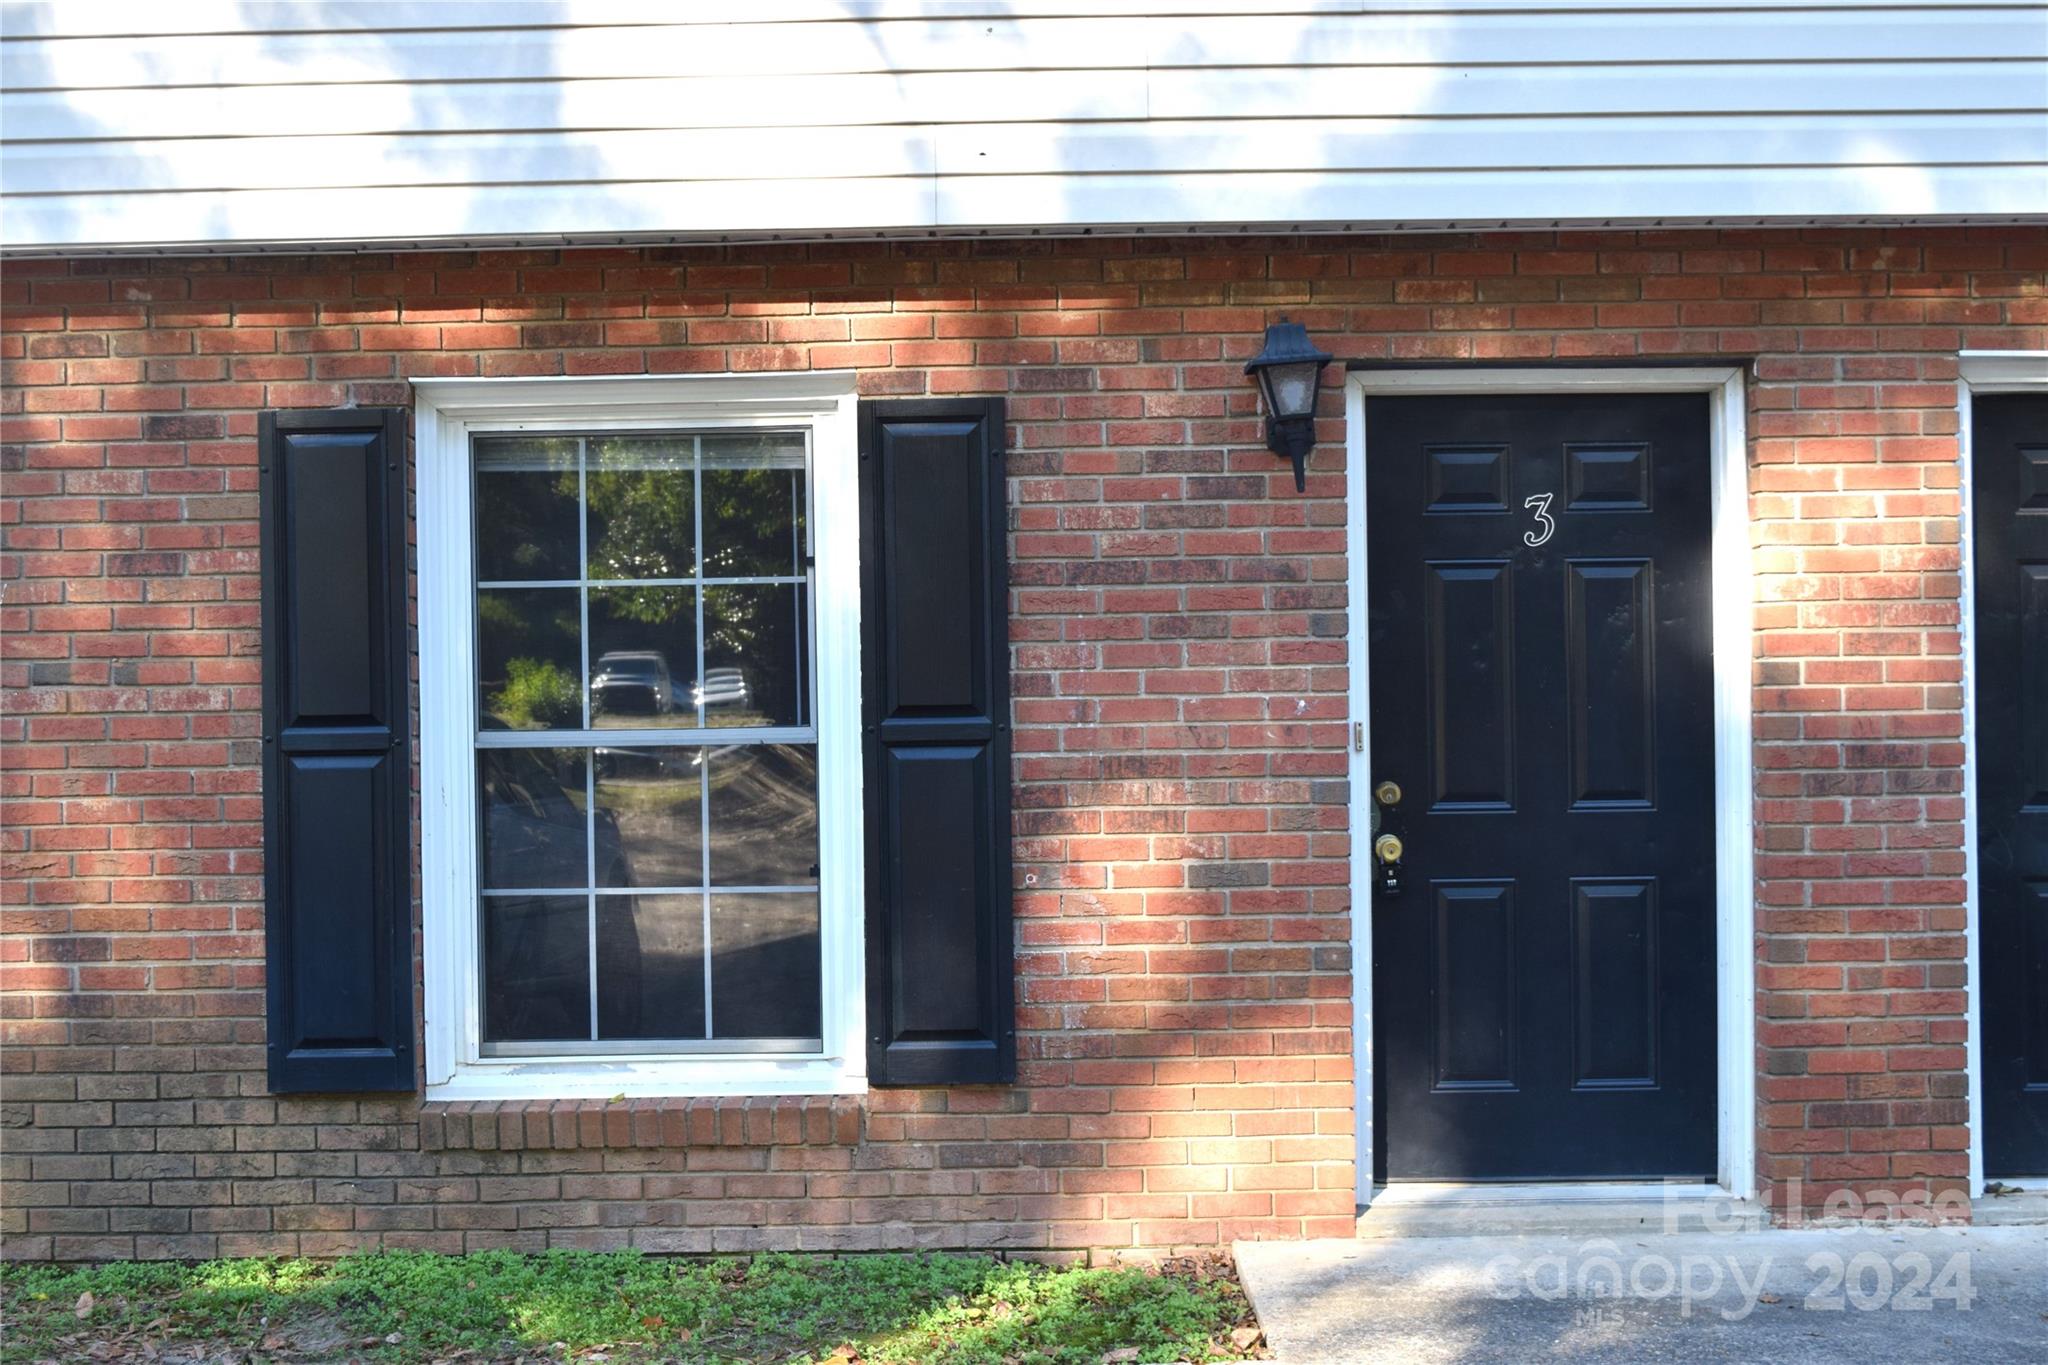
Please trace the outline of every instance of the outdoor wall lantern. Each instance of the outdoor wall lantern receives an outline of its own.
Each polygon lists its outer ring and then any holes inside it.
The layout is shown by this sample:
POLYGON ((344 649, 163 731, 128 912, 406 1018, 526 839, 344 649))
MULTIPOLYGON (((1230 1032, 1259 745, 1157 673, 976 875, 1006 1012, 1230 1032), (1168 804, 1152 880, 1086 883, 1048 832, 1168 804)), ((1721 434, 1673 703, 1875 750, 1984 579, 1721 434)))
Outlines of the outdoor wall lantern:
POLYGON ((1292 462, 1297 491, 1305 491, 1305 459, 1315 443, 1314 416, 1322 368, 1334 358, 1318 350, 1309 340, 1304 326, 1284 319, 1267 327, 1263 351, 1245 364, 1245 373, 1256 376, 1267 416, 1266 444, 1273 453, 1292 462))

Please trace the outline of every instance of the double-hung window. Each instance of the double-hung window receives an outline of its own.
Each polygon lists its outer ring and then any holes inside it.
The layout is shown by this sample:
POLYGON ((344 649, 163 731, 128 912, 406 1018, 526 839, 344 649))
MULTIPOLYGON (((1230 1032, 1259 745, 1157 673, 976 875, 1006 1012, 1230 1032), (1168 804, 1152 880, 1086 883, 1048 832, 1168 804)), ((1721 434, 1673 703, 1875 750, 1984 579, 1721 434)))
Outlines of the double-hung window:
POLYGON ((420 565, 428 1080, 444 1099, 849 1091, 861 1088, 857 502, 852 391, 843 376, 711 380, 456 382, 420 385, 420 565))

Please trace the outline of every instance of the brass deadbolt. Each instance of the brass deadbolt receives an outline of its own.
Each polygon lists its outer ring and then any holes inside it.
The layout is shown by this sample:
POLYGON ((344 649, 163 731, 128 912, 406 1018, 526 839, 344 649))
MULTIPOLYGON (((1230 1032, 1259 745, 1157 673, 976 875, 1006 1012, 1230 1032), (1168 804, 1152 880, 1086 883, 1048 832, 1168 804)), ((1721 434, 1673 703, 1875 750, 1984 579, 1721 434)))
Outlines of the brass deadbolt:
POLYGON ((1374 798, 1381 806, 1390 807, 1398 805, 1402 796, 1401 788, 1392 780, 1383 780, 1374 787, 1374 798))
POLYGON ((1400 861, 1403 851, 1403 844, 1398 836, 1389 833, 1380 835, 1374 842, 1373 849, 1376 857, 1382 864, 1394 864, 1400 861))

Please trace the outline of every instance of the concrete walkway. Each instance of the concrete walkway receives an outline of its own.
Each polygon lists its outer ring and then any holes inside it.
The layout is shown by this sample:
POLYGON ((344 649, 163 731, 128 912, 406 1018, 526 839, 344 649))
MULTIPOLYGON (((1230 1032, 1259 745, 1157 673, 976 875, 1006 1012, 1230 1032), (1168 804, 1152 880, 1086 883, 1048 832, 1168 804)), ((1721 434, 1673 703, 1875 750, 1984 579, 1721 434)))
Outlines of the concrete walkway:
POLYGON ((1276 1358, 1288 1365, 1341 1365, 1348 1362, 1621 1361, 1926 1362, 1967 1359, 1974 1365, 2048 1361, 2048 1226, 1960 1229, 1898 1228, 1603 1233, 1473 1237, 1422 1237, 1236 1245, 1238 1268, 1276 1358))

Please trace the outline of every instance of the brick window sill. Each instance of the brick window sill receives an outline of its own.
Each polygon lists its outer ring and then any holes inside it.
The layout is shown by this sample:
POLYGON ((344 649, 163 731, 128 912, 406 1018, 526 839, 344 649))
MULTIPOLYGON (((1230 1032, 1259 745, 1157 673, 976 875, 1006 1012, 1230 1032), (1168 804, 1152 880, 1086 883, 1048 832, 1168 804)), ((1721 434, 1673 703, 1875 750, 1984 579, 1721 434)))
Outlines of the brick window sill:
POLYGON ((856 1145, 862 1138, 864 1105, 857 1096, 796 1096, 601 1100, 434 1101, 422 1105, 419 1118, 420 1144, 425 1150, 533 1150, 856 1145))

